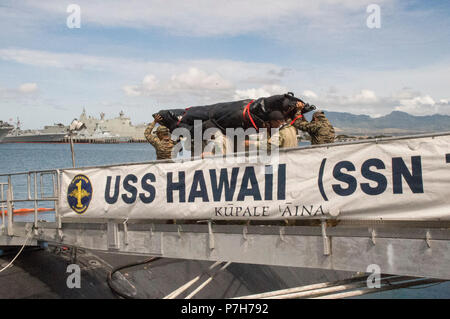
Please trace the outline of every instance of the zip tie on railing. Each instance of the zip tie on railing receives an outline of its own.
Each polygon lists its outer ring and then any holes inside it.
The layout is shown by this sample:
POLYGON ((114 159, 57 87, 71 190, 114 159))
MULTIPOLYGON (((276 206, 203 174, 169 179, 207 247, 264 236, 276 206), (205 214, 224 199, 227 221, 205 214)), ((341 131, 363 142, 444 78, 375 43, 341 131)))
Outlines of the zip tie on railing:
POLYGON ((429 230, 426 231, 426 236, 425 240, 428 248, 431 248, 431 234, 429 230))
POLYGON ((245 227, 244 225, 243 232, 243 238, 246 242, 248 239, 247 235, 248 233, 248 229, 247 224, 245 227))
POLYGON ((127 228, 128 216, 123 223, 124 233, 124 244, 127 245, 128 245, 128 226, 127 228))
POLYGON ((321 226, 323 242, 323 255, 328 256, 331 254, 331 247, 330 238, 328 237, 326 232, 327 224, 326 220, 322 220, 321 222, 321 226))
POLYGON ((151 223, 150 228, 149 232, 150 230, 150 238, 152 238, 154 234, 154 225, 155 224, 151 223))
POLYGON ((209 249, 212 250, 215 248, 214 233, 213 235, 212 227, 212 223, 209 219, 208 224, 208 228, 209 244, 209 249))
POLYGON ((371 240, 373 245, 376 245, 376 233, 375 228, 372 228, 371 231, 371 240))
POLYGON ((0 274, 2 272, 11 266, 14 262, 19 256, 22 252, 25 247, 32 232, 30 231, 27 235, 27 236, 24 243, 19 251, 16 255, 5 267, 0 270, 0 274))
POLYGON ((280 227, 279 231, 280 239, 281 241, 286 243, 287 241, 285 237, 285 227, 280 227))

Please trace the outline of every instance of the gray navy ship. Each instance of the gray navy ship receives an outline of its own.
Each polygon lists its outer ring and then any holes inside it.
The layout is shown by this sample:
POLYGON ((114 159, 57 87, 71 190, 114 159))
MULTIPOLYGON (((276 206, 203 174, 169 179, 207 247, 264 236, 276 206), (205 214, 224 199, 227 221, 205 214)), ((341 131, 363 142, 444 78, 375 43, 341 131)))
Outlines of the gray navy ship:
POLYGON ((14 128, 13 126, 6 122, 0 121, 0 143, 6 135, 14 128))
POLYGON ((53 143, 62 142, 68 133, 68 127, 61 124, 57 124, 46 126, 41 130, 22 130, 20 127, 20 121, 18 120, 15 128, 10 125, 10 129, 6 132, 6 135, 2 138, 0 138, 0 143, 53 143))
MULTIPOLYGON (((136 126, 132 125, 130 118, 126 116, 122 110, 119 116, 111 119, 105 119, 105 113, 100 113, 100 120, 92 116, 87 116, 85 109, 80 116, 80 121, 85 124, 85 129, 79 132, 74 135, 75 142, 86 141, 94 141, 99 142, 104 141, 127 142, 140 140, 144 140, 144 132, 147 125, 141 124, 136 126)), ((67 141, 69 131, 69 127, 59 123, 57 124, 45 126, 42 130, 22 130, 20 127, 20 122, 18 118, 15 128, 8 124, 8 129, 0 129, 0 134, 3 132, 3 137, 0 135, 0 143, 55 143, 67 141)))

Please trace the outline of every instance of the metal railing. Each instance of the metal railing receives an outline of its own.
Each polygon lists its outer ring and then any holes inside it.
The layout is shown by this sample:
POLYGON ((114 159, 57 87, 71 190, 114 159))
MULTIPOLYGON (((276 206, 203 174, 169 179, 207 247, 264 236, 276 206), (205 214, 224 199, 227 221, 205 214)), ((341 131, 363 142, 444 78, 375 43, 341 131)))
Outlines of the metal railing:
POLYGON ((0 183, 0 203, 1 219, 0 234, 3 234, 6 228, 6 220, 5 222, 6 211, 7 207, 5 201, 4 203, 5 197, 5 188, 7 185, 7 183, 0 183))
POLYGON ((59 170, 44 170, 40 171, 34 171, 5 174, 0 174, 0 201, 1 219, 0 234, 3 234, 6 228, 8 236, 14 236, 14 226, 16 222, 15 218, 19 215, 26 216, 33 214, 33 227, 36 233, 40 226, 39 213, 42 212, 54 211, 54 218, 58 228, 61 228, 61 219, 58 212, 59 190, 59 178, 60 174, 59 170), (42 204, 53 203, 53 207, 46 207, 42 204), (26 190, 24 187, 24 182, 26 178, 26 190), (14 178, 18 180, 17 184, 14 182, 14 178))

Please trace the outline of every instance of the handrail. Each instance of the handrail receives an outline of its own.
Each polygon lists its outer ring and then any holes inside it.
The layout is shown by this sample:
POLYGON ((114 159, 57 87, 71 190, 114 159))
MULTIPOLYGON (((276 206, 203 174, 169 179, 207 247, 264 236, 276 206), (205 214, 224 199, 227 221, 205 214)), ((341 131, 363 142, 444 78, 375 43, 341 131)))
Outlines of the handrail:
POLYGON ((0 177, 14 176, 19 175, 31 174, 38 173, 50 173, 59 171, 56 169, 47 169, 45 170, 37 170, 25 171, 8 173, 4 173, 0 174, 0 177))
POLYGON ((45 211, 55 211, 55 218, 60 226, 60 218, 58 214, 59 188, 59 170, 36 170, 27 172, 6 174, 0 174, 0 177, 7 178, 7 182, 0 183, 0 215, 2 218, 2 224, 1 229, 5 229, 5 216, 8 220, 7 224, 8 236, 14 236, 14 215, 23 215, 23 211, 34 215, 34 219, 33 223, 35 231, 36 231, 39 225, 38 220, 38 213, 45 211), (13 176, 19 176, 21 175, 26 177, 26 198, 15 198, 12 179, 13 176), (34 208, 15 209, 15 203, 28 203, 34 203, 34 208), (50 209, 46 207, 39 207, 40 202, 54 202, 54 208, 50 209), (51 175, 51 183, 47 185, 44 181, 44 175, 51 175), (51 194, 46 193, 46 187, 51 187, 51 194), (6 189, 6 199, 5 196, 5 187, 6 189))

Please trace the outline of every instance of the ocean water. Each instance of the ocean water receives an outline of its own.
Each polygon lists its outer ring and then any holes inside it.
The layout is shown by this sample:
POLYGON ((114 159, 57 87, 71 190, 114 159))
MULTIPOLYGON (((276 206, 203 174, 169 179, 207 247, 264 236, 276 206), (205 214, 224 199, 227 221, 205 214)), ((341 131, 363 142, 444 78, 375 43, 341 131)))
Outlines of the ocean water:
MULTIPOLYGON (((0 144, 0 174, 16 172, 24 172, 32 170, 40 170, 72 167, 70 147, 68 144, 37 144, 19 143, 17 144, 0 144)), ((89 166, 151 161, 156 159, 156 155, 153 147, 148 144, 141 144, 124 143, 120 144, 75 144, 76 167, 89 166)), ((366 295, 358 298, 450 298, 450 282, 446 282, 428 287, 423 287, 395 290, 366 295)), ((25 176, 20 176, 13 180, 15 197, 25 197, 27 193, 25 176)), ((41 213, 38 218, 52 221, 52 213, 41 213)), ((51 188, 51 180, 44 180, 44 190, 50 192, 51 188)), ((15 208, 31 208, 33 204, 29 203, 15 208)), ((20 215, 16 220, 28 220, 31 216, 25 217, 20 215)), ((5 179, 0 178, 0 182, 5 182, 5 179)), ((50 202, 44 207, 51 207, 50 202)))
MULTIPOLYGON (((72 167, 72 162, 70 148, 69 144, 25 143, 13 143, 9 144, 0 144, 0 174, 33 170, 39 170, 72 167)), ((156 155, 154 149, 150 144, 144 143, 123 143, 119 144, 74 144, 76 167, 102 165, 121 163, 150 161, 156 159, 156 155)))

